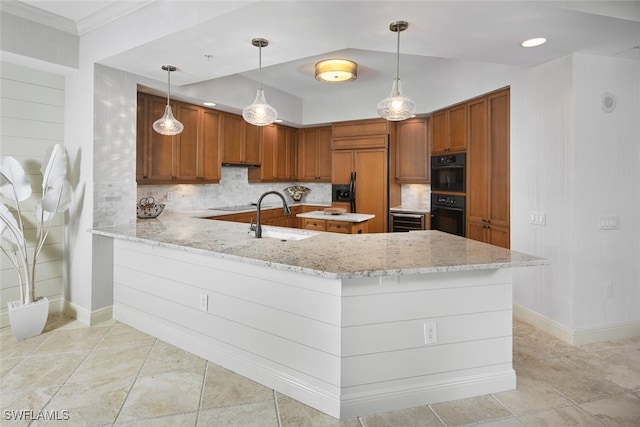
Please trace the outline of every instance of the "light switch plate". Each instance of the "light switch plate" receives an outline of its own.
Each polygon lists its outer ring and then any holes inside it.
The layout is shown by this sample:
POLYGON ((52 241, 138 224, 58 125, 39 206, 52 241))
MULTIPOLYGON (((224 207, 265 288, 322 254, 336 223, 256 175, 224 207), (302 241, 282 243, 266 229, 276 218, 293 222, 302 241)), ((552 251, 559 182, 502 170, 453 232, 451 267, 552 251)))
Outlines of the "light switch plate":
POLYGON ((600 218, 600 229, 603 230, 614 230, 619 228, 618 216, 603 216, 601 217, 600 218))
POLYGON ((530 212, 529 221, 530 223, 535 225, 546 226, 546 212, 542 211, 532 211, 530 212))

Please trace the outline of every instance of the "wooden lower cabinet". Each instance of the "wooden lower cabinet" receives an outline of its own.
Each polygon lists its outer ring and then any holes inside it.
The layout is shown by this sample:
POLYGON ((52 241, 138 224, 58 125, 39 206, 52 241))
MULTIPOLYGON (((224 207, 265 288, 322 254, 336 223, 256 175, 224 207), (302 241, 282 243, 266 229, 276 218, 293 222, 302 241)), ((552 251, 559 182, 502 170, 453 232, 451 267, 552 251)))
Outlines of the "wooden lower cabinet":
POLYGON ((310 230, 349 234, 363 234, 368 232, 368 221, 360 222, 353 222, 333 220, 324 220, 312 218, 302 218, 302 228, 310 230))

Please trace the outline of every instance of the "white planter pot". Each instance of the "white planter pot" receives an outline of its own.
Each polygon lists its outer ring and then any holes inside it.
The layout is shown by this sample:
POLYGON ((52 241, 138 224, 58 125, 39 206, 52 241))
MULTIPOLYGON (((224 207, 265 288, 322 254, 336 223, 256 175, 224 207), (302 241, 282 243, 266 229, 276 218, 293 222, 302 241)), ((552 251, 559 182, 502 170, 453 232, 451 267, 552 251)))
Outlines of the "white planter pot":
POLYGON ((47 320, 49 308, 49 301, 46 297, 42 297, 32 303, 23 304, 19 301, 8 302, 8 311, 11 327, 15 337, 19 340, 41 334, 43 330, 47 320))

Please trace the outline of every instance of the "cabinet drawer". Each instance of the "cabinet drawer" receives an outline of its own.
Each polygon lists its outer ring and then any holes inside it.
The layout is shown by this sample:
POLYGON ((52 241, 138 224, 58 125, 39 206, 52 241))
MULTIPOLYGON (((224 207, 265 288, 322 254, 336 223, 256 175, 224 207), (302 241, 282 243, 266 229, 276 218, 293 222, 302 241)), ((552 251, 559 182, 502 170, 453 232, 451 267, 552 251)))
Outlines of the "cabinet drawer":
POLYGON ((325 231, 326 229, 326 224, 325 220, 321 220, 308 218, 303 218, 303 228, 305 229, 321 231, 325 231))
POLYGON ((336 221, 326 220, 326 231, 337 233, 341 233, 350 234, 351 232, 351 223, 343 221, 336 221))

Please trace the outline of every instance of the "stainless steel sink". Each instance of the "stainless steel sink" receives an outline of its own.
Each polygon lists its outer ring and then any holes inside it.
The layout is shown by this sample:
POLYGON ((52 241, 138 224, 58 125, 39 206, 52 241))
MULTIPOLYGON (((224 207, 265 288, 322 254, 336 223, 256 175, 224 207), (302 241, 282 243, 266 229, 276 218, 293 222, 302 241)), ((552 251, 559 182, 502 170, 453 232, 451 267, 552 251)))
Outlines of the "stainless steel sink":
POLYGON ((306 239, 313 236, 317 234, 317 233, 308 230, 290 229, 282 228, 282 229, 266 227, 263 227, 262 234, 262 238, 272 238, 282 240, 294 240, 294 241, 306 239))

